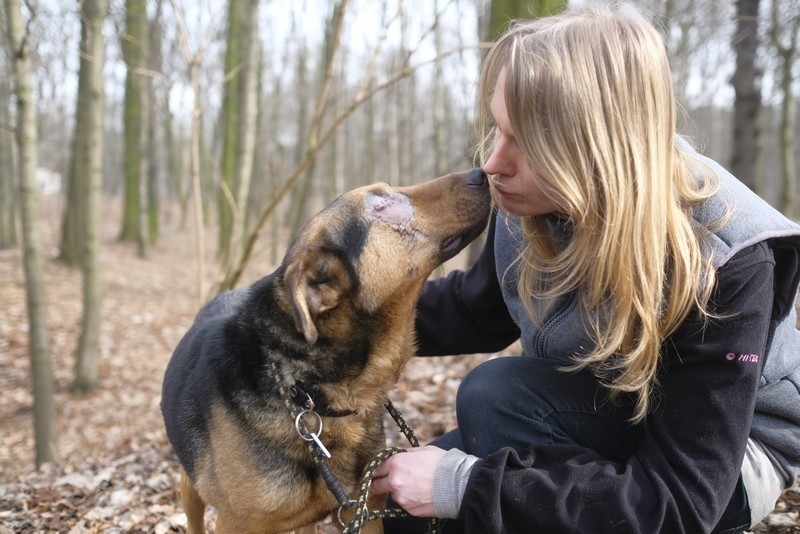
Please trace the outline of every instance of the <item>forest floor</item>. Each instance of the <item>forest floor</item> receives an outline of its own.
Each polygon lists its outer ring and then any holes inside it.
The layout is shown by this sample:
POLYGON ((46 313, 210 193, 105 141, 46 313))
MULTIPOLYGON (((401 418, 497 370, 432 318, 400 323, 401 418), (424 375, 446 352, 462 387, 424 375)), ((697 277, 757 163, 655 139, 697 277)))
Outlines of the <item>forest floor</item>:
MULTIPOLYGON (((55 383, 60 463, 35 470, 30 371, 23 269, 20 249, 0 250, 0 452, 0 534, 23 532, 125 532, 160 533, 185 531, 186 522, 175 493, 179 470, 166 438, 159 407, 162 375, 172 350, 191 323, 199 305, 194 236, 185 232, 165 232, 145 260, 138 257, 134 246, 116 242, 109 234, 102 250, 103 290, 100 372, 101 387, 93 393, 76 397, 70 390, 81 317, 81 274, 52 260, 58 227, 51 214, 44 227, 48 319, 55 383)), ((489 356, 480 356, 413 359, 391 397, 423 444, 455 425, 453 401, 461 376, 489 356)), ((788 490, 776 509, 754 532, 800 533, 800 491, 788 490)), ((264 254, 251 260, 242 284, 272 271, 272 262, 264 254)), ((406 445, 387 416, 387 433, 390 444, 406 445)), ((214 512, 207 514, 207 527, 213 528, 214 512)), ((213 274, 217 266, 209 259, 209 271, 213 274)), ((328 524, 319 531, 337 532, 328 524)))

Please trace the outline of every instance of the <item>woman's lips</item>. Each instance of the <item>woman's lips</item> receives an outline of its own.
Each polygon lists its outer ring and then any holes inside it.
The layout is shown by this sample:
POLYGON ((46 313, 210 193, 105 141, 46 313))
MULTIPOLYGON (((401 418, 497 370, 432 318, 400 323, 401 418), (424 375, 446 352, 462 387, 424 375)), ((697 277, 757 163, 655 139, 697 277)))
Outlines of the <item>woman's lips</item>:
POLYGON ((507 197, 512 196, 512 193, 506 189, 504 185, 497 180, 496 178, 492 177, 490 181, 492 187, 495 191, 495 193, 503 197, 507 197))

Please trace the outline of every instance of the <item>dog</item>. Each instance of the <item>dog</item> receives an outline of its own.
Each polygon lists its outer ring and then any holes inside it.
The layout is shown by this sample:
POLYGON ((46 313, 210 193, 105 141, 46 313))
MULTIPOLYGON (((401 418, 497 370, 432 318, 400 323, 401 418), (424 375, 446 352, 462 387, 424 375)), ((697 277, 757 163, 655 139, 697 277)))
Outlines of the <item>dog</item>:
MULTIPOLYGON (((415 307, 425 282, 436 267, 454 256, 486 228, 491 203, 487 180, 481 169, 442 176, 410 188, 376 184, 346 192, 309 220, 293 241, 278 269, 247 288, 221 293, 203 307, 173 353, 163 379, 161 407, 169 440, 182 466, 181 497, 190 532, 203 532, 205 504, 217 508, 217 532, 282 533, 317 523, 337 509, 338 502, 325 483, 307 447, 306 440, 319 440, 331 455, 326 464, 352 499, 366 465, 385 445, 381 410, 409 358, 415 353, 414 331, 415 307), (307 434, 301 437, 279 387, 281 382, 299 397, 298 405, 311 400, 319 420, 309 417, 307 434)), ((379 520, 367 524, 371 532, 383 531, 379 520)))

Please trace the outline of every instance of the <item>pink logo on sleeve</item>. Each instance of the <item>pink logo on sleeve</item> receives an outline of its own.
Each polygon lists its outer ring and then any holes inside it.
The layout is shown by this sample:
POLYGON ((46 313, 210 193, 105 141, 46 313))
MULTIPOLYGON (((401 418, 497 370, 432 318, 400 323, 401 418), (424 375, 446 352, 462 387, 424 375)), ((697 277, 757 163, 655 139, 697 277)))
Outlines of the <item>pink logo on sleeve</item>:
POLYGON ((743 353, 739 354, 732 352, 730 352, 725 355, 725 359, 729 361, 734 361, 755 363, 759 363, 759 357, 757 354, 743 353))

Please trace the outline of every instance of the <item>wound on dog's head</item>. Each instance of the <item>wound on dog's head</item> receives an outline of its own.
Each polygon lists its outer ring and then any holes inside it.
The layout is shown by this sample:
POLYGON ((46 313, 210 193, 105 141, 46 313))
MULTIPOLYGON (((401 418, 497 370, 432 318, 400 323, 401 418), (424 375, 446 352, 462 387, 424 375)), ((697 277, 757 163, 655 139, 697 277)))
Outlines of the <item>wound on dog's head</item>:
POLYGON ((405 226, 410 222, 414 214, 414 209, 409 198, 405 195, 394 192, 390 192, 385 195, 379 195, 372 193, 368 193, 365 197, 365 201, 368 213, 375 216, 378 219, 386 223, 405 226))

